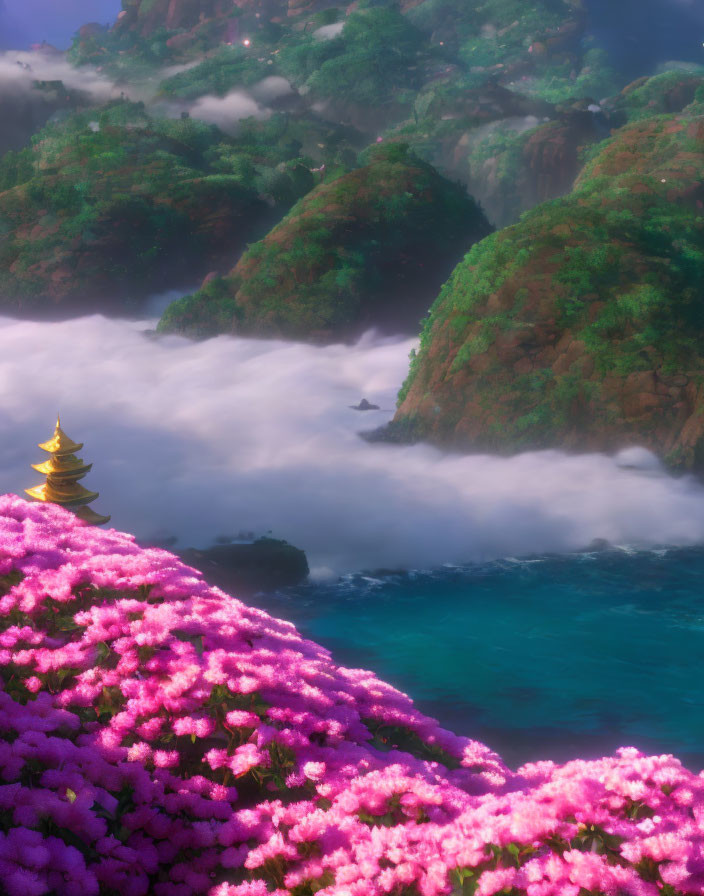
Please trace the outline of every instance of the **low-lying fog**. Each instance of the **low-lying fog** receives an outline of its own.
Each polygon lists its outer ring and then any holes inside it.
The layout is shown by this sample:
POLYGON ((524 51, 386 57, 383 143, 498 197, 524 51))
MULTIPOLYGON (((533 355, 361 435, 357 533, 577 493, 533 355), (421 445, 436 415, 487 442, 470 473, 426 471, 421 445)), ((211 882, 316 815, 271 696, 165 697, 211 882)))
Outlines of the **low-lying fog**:
POLYGON ((100 68, 88 65, 75 69, 64 55, 42 50, 0 50, 0 115, 4 123, 0 131, 0 156, 9 149, 17 150, 29 145, 32 136, 49 121, 61 120, 71 113, 65 102, 70 99, 49 94, 38 85, 43 81, 61 81, 68 89, 80 92, 83 107, 98 106, 119 98, 145 102, 149 114, 178 119, 185 113, 204 122, 216 125, 227 134, 236 135, 242 120, 247 118, 268 119, 277 103, 295 95, 289 80, 279 76, 268 76, 246 89, 242 87, 233 89, 224 96, 204 95, 192 101, 164 99, 159 92, 162 81, 197 64, 193 63, 166 67, 132 84, 117 84, 100 68))
POLYGON ((675 479, 660 472, 649 454, 636 451, 616 459, 595 455, 569 456, 556 452, 527 453, 513 458, 447 455, 430 447, 370 444, 357 437, 358 431, 378 427, 392 416, 396 391, 404 378, 413 341, 379 340, 369 335, 354 346, 315 347, 301 344, 221 337, 197 344, 175 336, 153 340, 144 333, 154 322, 116 321, 94 316, 61 323, 39 323, 0 319, 0 492, 19 493, 42 480, 29 466, 44 458, 36 444, 50 437, 59 410, 65 432, 86 445, 81 455, 95 466, 83 483, 101 493, 94 509, 113 515, 112 525, 146 539, 176 535, 180 546, 208 546, 216 537, 250 531, 283 538, 306 550, 315 574, 377 568, 422 567, 538 552, 580 549, 599 537, 620 544, 694 543, 704 540, 704 490, 690 478, 675 479), (349 408, 365 397, 381 410, 361 412, 349 408), (635 462, 640 469, 626 468, 623 462, 635 462))

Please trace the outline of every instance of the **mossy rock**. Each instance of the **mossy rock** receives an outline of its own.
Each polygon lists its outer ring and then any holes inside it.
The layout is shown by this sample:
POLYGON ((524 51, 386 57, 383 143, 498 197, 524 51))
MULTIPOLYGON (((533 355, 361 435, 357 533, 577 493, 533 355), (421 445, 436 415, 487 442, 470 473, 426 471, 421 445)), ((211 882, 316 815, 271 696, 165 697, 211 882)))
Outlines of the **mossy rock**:
POLYGON ((543 204, 525 215, 520 222, 475 245, 444 286, 425 325, 420 348, 399 397, 399 407, 390 431, 464 448, 506 451, 553 447, 581 450, 612 450, 634 442, 647 446, 676 467, 693 468, 702 462, 704 439, 704 172, 704 115, 694 107, 680 115, 655 117, 624 127, 592 157, 569 196, 543 204))
POLYGON ((308 563, 304 552, 282 540, 264 537, 249 544, 219 544, 203 550, 187 549, 179 553, 183 560, 201 570, 208 581, 231 593, 242 595, 250 595, 260 591, 269 591, 302 583, 309 575, 308 563))
POLYGON ((469 245, 490 231, 481 210, 459 185, 450 182, 399 144, 375 147, 360 159, 367 164, 311 190, 263 240, 251 246, 228 276, 211 281, 202 291, 171 304, 159 324, 159 329, 198 337, 223 332, 324 340, 354 336, 368 326, 417 331, 419 317, 427 308, 427 301, 469 245))

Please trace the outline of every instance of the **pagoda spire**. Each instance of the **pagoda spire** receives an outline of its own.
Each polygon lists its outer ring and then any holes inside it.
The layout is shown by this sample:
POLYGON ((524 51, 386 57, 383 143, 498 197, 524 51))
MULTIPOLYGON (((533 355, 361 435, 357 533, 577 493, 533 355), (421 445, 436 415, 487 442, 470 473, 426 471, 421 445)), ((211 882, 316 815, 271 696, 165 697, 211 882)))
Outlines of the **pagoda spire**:
POLYGON ((83 448, 83 443, 77 443, 70 439, 61 428, 59 414, 52 438, 38 446, 50 455, 49 459, 39 464, 33 464, 32 468, 46 477, 46 482, 24 491, 35 500, 58 504, 70 509, 81 519, 93 525, 101 525, 110 521, 110 516, 102 516, 86 506, 98 497, 100 493, 87 490, 79 482, 91 469, 93 464, 86 464, 75 454, 83 448))

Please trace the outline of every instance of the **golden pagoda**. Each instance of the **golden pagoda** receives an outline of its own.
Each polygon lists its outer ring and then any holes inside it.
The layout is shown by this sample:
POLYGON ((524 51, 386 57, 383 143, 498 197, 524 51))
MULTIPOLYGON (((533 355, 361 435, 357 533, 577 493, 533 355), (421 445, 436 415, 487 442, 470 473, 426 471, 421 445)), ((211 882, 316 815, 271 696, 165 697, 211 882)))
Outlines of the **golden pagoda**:
POLYGON ((83 443, 76 443, 67 436, 60 427, 60 417, 58 416, 53 438, 37 446, 50 454, 50 458, 41 464, 32 464, 33 469, 47 477, 44 484, 25 490, 28 495, 38 501, 54 503, 70 509, 81 519, 93 525, 101 525, 110 521, 110 516, 102 516, 86 506, 99 496, 98 492, 89 491, 77 482, 92 469, 92 464, 86 464, 75 454, 83 448, 83 443))

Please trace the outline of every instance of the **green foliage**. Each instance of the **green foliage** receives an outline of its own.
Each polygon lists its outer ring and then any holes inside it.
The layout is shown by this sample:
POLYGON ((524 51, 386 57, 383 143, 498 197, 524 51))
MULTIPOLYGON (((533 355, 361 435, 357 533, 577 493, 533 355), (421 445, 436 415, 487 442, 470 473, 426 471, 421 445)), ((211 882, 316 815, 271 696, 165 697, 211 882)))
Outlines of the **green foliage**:
POLYGON ((358 157, 358 161, 361 166, 385 162, 392 164, 400 164, 409 163, 415 156, 410 155, 410 148, 407 143, 397 142, 392 142, 388 143, 382 143, 372 144, 360 153, 358 157))
POLYGON ((16 186, 26 183, 31 179, 34 173, 34 167, 31 150, 24 149, 16 152, 10 151, 0 158, 0 192, 11 189, 16 186))
MULTIPOLYGON (((431 762, 438 762, 453 770, 461 767, 461 761, 456 757, 449 754, 440 747, 427 743, 418 734, 404 727, 385 724, 371 718, 362 719, 372 736, 370 744, 383 753, 392 750, 399 750, 409 753, 419 759, 431 762)), ((474 770, 481 771, 481 767, 474 770)))
POLYGON ((406 146, 392 145, 376 147, 366 155, 367 166, 320 185, 298 202, 268 237, 250 247, 231 276, 172 306, 160 325, 162 330, 175 330, 197 336, 234 329, 243 332, 292 335, 303 339, 319 332, 346 332, 365 310, 392 293, 405 265, 412 271, 419 260, 430 263, 457 247, 471 232, 486 226, 479 210, 461 188, 444 179, 409 152, 406 146))
POLYGON ((344 14, 338 7, 330 7, 316 12, 313 17, 313 21, 316 27, 322 27, 339 22, 343 18, 344 14))
POLYGON ((506 66, 523 57, 531 43, 563 22, 568 12, 566 3, 534 2, 529 4, 516 0, 479 0, 468 7, 460 16, 466 23, 464 30, 465 38, 459 48, 459 55, 467 66, 489 67, 500 64, 506 66))
POLYGON ((280 163, 275 169, 267 168, 262 172, 257 174, 253 181, 259 193, 269 197, 280 206, 291 206, 302 196, 308 193, 315 185, 314 177, 304 159, 295 159, 288 162, 280 163))
POLYGON ((614 109, 625 113, 629 121, 637 121, 680 110, 697 99, 700 94, 704 96, 704 75, 675 70, 664 72, 649 78, 645 78, 633 88, 625 91, 611 103, 614 109))
POLYGON ((205 339, 226 331, 232 327, 232 322, 241 318, 241 312, 225 279, 218 277, 210 281, 194 295, 182 297, 169 305, 159 321, 157 328, 158 332, 169 332, 177 329, 195 338, 205 339))
POLYGON ((609 63, 607 54, 603 50, 592 48, 585 53, 581 67, 574 78, 571 77, 571 63, 556 64, 548 58, 543 65, 538 66, 536 75, 521 83, 520 91, 555 104, 563 103, 575 98, 590 98, 597 101, 614 93, 620 85, 619 76, 609 63))
POLYGON ((284 115, 243 128, 242 138, 228 137, 213 126, 194 119, 164 119, 149 115, 143 104, 117 100, 97 109, 78 112, 59 123, 49 124, 34 138, 31 147, 18 153, 8 153, 0 162, 0 290, 5 300, 30 306, 56 287, 51 275, 61 268, 62 288, 75 296, 106 291, 139 293, 163 284, 163 275, 153 280, 158 269, 167 263, 177 277, 180 266, 203 265, 199 258, 216 251, 233 251, 237 246, 237 220, 244 229, 238 239, 257 237, 265 202, 285 210, 314 186, 310 160, 300 156, 301 142, 289 131, 284 115), (210 218, 232 222, 212 238, 210 218))
POLYGON ((337 98, 343 101, 375 106, 386 104, 402 89, 417 89, 420 85, 418 66, 419 57, 425 53, 426 41, 422 32, 413 26, 398 10, 391 7, 379 7, 361 10, 350 15, 341 34, 333 39, 321 41, 311 36, 283 45, 279 60, 283 72, 299 86, 305 85, 315 96, 337 98))
MULTIPOLYGON (((175 59, 173 51, 168 47, 167 42, 176 32, 170 31, 163 27, 158 27, 149 34, 143 35, 135 31, 113 28, 85 38, 76 35, 67 54, 69 61, 77 66, 88 65, 101 66, 105 72, 116 78, 138 79, 153 76, 157 70, 175 59)), ((148 2, 143 2, 142 12, 148 11, 148 2)))
POLYGON ((405 413, 395 425, 411 424, 417 437, 429 431, 441 438, 452 434, 460 420, 466 425, 465 400, 480 410, 482 444, 515 448, 556 444, 568 433, 604 431, 623 425, 616 382, 629 382, 646 421, 649 396, 639 397, 651 387, 634 375, 655 370, 656 377, 680 376, 701 368, 704 327, 704 218, 691 185, 700 183, 704 157, 697 139, 703 120, 694 114, 679 121, 660 116, 630 125, 603 144, 584 170, 571 196, 545 203, 524 215, 520 222, 475 244, 444 286, 425 323, 419 353, 411 359, 410 373, 398 397, 405 413), (442 415, 433 414, 432 407, 443 407, 442 415), (445 347, 439 357, 437 343, 445 347))
POLYGON ((168 98, 188 101, 207 94, 222 96, 237 87, 247 87, 268 76, 277 73, 276 67, 258 61, 259 57, 254 55, 247 49, 241 46, 223 46, 196 66, 172 76, 160 83, 160 92, 168 98))

